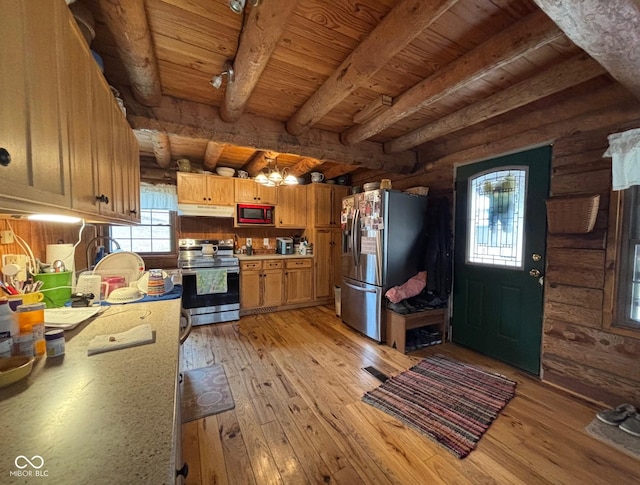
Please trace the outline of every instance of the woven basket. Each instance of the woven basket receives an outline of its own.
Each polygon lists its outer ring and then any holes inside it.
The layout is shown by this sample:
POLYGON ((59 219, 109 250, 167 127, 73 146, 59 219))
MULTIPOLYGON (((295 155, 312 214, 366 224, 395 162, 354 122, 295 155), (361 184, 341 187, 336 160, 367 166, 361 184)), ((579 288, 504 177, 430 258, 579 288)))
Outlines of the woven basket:
POLYGON ((429 189, 429 187, 419 186, 415 187, 414 187, 406 189, 403 191, 406 193, 417 195, 424 195, 424 196, 428 195, 429 189))
POLYGON ((596 221, 599 205, 600 195, 565 196, 549 198, 546 202, 547 206, 548 232, 552 234, 586 234, 593 230, 596 221))

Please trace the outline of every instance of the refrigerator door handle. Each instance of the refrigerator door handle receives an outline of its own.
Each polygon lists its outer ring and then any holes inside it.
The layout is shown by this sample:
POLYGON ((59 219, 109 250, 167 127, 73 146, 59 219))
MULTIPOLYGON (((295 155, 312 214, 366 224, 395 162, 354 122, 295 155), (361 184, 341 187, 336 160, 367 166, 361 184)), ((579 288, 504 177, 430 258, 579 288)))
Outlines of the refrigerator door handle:
POLYGON ((355 265, 358 266, 360 265, 360 258, 361 254, 360 251, 361 239, 362 233, 361 235, 360 212, 360 208, 356 212, 356 218, 354 230, 353 232, 354 236, 354 252, 356 256, 355 259, 355 265))
POLYGON ((371 293, 376 293, 376 290, 374 289, 369 289, 354 285, 349 283, 344 280, 343 281, 342 283, 346 286, 356 290, 359 291, 371 293))
POLYGON ((353 217, 351 221, 351 251, 353 262, 354 267, 357 266, 356 243, 356 236, 355 236, 357 217, 358 210, 354 210, 353 217))

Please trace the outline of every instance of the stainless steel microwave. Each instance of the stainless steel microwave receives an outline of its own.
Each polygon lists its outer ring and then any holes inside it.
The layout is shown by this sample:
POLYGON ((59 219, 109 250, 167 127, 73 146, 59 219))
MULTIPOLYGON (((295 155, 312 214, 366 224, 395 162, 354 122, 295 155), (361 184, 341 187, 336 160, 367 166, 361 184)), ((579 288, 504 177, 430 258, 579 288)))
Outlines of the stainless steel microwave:
POLYGON ((246 204, 237 204, 237 216, 236 223, 239 224, 274 225, 274 206, 270 205, 246 204))

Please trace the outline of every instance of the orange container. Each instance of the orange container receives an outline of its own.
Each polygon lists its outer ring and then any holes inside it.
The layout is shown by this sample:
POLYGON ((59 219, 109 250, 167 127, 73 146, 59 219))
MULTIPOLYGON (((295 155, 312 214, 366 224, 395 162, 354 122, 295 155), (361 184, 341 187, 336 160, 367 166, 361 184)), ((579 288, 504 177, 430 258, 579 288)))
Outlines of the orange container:
POLYGON ((33 333, 33 337, 35 353, 37 355, 43 355, 46 350, 46 344, 44 336, 45 327, 44 318, 44 310, 46 306, 44 303, 32 303, 34 304, 20 305, 18 306, 16 312, 18 317, 18 321, 21 333, 33 333))

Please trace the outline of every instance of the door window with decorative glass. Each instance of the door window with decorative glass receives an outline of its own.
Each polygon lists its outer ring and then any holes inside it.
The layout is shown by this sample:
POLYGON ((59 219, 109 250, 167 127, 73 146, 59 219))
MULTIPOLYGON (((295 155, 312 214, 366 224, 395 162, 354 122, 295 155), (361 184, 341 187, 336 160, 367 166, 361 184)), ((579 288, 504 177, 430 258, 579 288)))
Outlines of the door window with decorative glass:
POLYGON ((491 266, 522 268, 523 264, 524 232, 527 172, 526 168, 513 167, 484 173, 469 179, 468 216, 468 241, 466 259, 467 263, 491 266))

